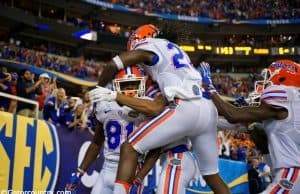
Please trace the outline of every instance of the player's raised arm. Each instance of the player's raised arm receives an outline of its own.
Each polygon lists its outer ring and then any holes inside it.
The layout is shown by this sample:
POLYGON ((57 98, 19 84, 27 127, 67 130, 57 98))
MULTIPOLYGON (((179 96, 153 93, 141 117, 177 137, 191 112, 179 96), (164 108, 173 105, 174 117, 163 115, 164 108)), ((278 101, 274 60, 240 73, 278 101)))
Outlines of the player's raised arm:
POLYGON ((235 107, 229 103, 225 102, 219 95, 216 94, 211 96, 211 97, 219 112, 222 115, 230 122, 232 123, 241 122, 253 122, 262 121, 268 119, 280 119, 282 110, 280 109, 273 108, 273 107, 267 104, 262 103, 259 107, 235 107))
POLYGON ((219 96, 214 87, 211 80, 210 75, 210 68, 208 64, 201 64, 200 72, 202 77, 203 85, 205 91, 203 96, 208 97, 212 99, 220 115, 224 116, 228 121, 232 123, 241 122, 257 122, 269 119, 283 119, 287 117, 287 111, 283 108, 274 107, 270 105, 265 103, 261 103, 261 105, 257 107, 236 107, 225 101, 219 96))
POLYGON ((119 55, 115 56, 112 60, 108 62, 101 74, 98 81, 98 85, 104 87, 108 82, 109 81, 113 79, 115 74, 120 70, 128 66, 130 66, 136 64, 144 63, 149 64, 151 63, 153 58, 155 55, 151 52, 139 50, 132 50, 134 51, 130 51, 124 52, 119 55))

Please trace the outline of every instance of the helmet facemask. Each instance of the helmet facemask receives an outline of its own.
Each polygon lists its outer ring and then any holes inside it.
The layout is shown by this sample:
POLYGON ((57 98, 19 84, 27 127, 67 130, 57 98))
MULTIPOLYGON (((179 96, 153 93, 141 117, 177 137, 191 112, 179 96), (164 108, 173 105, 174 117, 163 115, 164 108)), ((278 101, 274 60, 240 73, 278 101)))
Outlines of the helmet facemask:
POLYGON ((254 87, 254 91, 250 93, 249 92, 249 96, 247 99, 248 103, 252 106, 259 106, 260 104, 260 99, 262 92, 263 94, 264 89, 271 85, 273 85, 272 81, 270 81, 272 74, 270 70, 266 68, 264 69, 263 69, 261 73, 262 79, 263 80, 255 81, 254 87))
POLYGON ((117 78, 113 80, 113 86, 114 90, 127 96, 134 97, 143 97, 145 94, 145 77, 131 77, 131 79, 128 75, 128 78, 117 78))
POLYGON ((255 82, 254 91, 250 93, 249 94, 249 95, 247 99, 245 100, 252 106, 259 106, 260 104, 260 98, 262 93, 264 89, 265 81, 257 81, 255 82))

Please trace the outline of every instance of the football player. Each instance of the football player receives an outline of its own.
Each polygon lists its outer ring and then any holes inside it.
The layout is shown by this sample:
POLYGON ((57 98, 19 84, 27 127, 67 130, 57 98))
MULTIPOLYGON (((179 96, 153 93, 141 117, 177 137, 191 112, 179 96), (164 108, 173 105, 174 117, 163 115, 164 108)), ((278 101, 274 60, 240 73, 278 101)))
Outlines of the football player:
MULTIPOLYGON (((198 159, 202 158, 200 169, 201 174, 203 175, 208 184, 216 194, 227 194, 231 192, 219 175, 218 163, 201 156, 210 155, 213 157, 218 157, 218 153, 205 148, 202 144, 209 145, 215 141, 214 139, 217 120, 217 110, 211 101, 202 97, 202 88, 201 76, 193 66, 187 54, 176 44, 165 39, 157 38, 159 31, 154 25, 143 25, 136 30, 130 37, 128 43, 128 52, 125 52, 113 58, 105 67, 99 79, 98 85, 103 86, 110 80, 117 71, 133 64, 141 64, 146 73, 151 76, 154 81, 157 82, 164 98, 172 105, 165 109, 157 116, 147 123, 139 127, 139 132, 132 135, 121 147, 120 163, 118 167, 117 179, 114 192, 119 194, 127 192, 134 178, 138 155, 150 150, 160 147, 188 136, 191 140, 193 149, 198 159)), ((102 95, 103 100, 111 101, 117 99, 117 93, 100 87, 97 92, 102 95)), ((151 109, 153 107, 146 107, 151 109)))
MULTIPOLYGON (((191 147, 189 139, 185 138, 179 140, 161 148, 159 153, 162 153, 162 170, 159 181, 157 193, 162 194, 185 193, 185 189, 193 178, 196 177, 196 172, 198 172, 198 166, 194 157, 190 150, 191 147)), ((168 103, 163 97, 158 87, 154 82, 151 85, 147 87, 146 94, 150 99, 133 98, 129 101, 121 98, 123 97, 128 99, 128 95, 126 96, 118 94, 117 102, 127 106, 134 107, 136 112, 142 112, 147 115, 155 116, 161 112, 152 110, 159 110, 167 108, 168 103), (148 109, 144 107, 152 107, 152 109, 148 109)), ((136 193, 137 188, 140 186, 142 181, 155 164, 160 155, 156 152, 149 152, 142 167, 138 172, 129 193, 136 193)), ((131 134, 133 135, 139 132, 139 128, 131 134)))
POLYGON ((300 193, 300 120, 300 64, 289 60, 279 60, 272 63, 268 68, 264 70, 263 90, 260 99, 260 105, 255 107, 245 107, 237 108, 222 100, 213 87, 210 77, 210 67, 207 65, 201 65, 201 71, 202 77, 205 84, 205 91, 211 98, 215 104, 220 114, 224 116, 229 122, 262 122, 268 141, 268 148, 270 153, 272 169, 274 173, 274 180, 263 193, 289 193, 293 194, 300 193))
MULTIPOLYGON (((103 144, 104 148, 104 164, 99 176, 92 190, 92 194, 104 193, 106 194, 113 193, 113 187, 116 176, 118 163, 120 158, 120 145, 126 140, 130 133, 134 131, 134 126, 138 124, 139 121, 144 120, 144 116, 140 115, 129 108, 125 106, 121 106, 114 101, 109 102, 103 101, 97 103, 94 109, 98 124, 93 141, 90 145, 81 164, 77 169, 77 172, 72 174, 72 176, 66 187, 67 190, 74 190, 79 182, 80 178, 96 158, 100 151, 103 144)), ((145 82, 146 80, 144 74, 136 67, 134 66, 119 72, 113 82, 114 89, 119 92, 125 95, 139 97, 144 96, 145 90, 145 82)))

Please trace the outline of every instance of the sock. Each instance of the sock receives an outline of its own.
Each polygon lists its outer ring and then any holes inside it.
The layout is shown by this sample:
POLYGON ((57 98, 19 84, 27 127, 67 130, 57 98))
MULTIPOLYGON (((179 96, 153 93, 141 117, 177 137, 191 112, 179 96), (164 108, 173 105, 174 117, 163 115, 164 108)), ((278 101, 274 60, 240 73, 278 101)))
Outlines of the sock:
POLYGON ((131 184, 127 183, 128 182, 116 180, 114 184, 114 189, 113 193, 116 194, 128 194, 129 192, 129 191, 131 184))

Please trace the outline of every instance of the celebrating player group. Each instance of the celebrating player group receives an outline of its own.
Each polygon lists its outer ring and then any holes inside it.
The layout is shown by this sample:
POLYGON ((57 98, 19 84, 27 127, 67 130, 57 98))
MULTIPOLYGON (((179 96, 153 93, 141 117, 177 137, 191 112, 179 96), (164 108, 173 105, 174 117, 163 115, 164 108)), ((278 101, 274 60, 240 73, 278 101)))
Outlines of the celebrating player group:
POLYGON ((93 194, 113 194, 141 193, 143 188, 143 179, 160 157, 164 155, 163 163, 157 193, 162 194, 183 194, 190 181, 200 173, 215 194, 230 194, 230 190, 219 174, 218 161, 217 128, 220 122, 219 116, 223 117, 228 126, 232 123, 241 123, 251 134, 255 134, 257 147, 265 148, 263 153, 269 156, 272 169, 273 182, 262 193, 300 194, 300 65, 292 61, 286 60, 279 60, 274 62, 263 71, 264 80, 258 80, 259 90, 254 91, 255 95, 249 96, 249 104, 241 107, 236 107, 222 99, 214 87, 211 77, 210 67, 208 63, 202 62, 199 67, 200 71, 196 70, 187 54, 175 43, 160 35, 159 31, 154 25, 148 24, 136 29, 129 38, 127 46, 127 51, 116 56, 107 63, 99 79, 98 86, 89 92, 90 98, 94 104, 94 113, 97 120, 97 127, 94 138, 82 162, 67 184, 66 189, 74 190, 79 182, 81 177, 95 159, 103 146, 105 158, 103 168, 92 191, 93 194), (267 141, 259 141, 259 134, 265 134, 267 141), (113 85, 112 89, 105 87, 110 81, 113 85))

